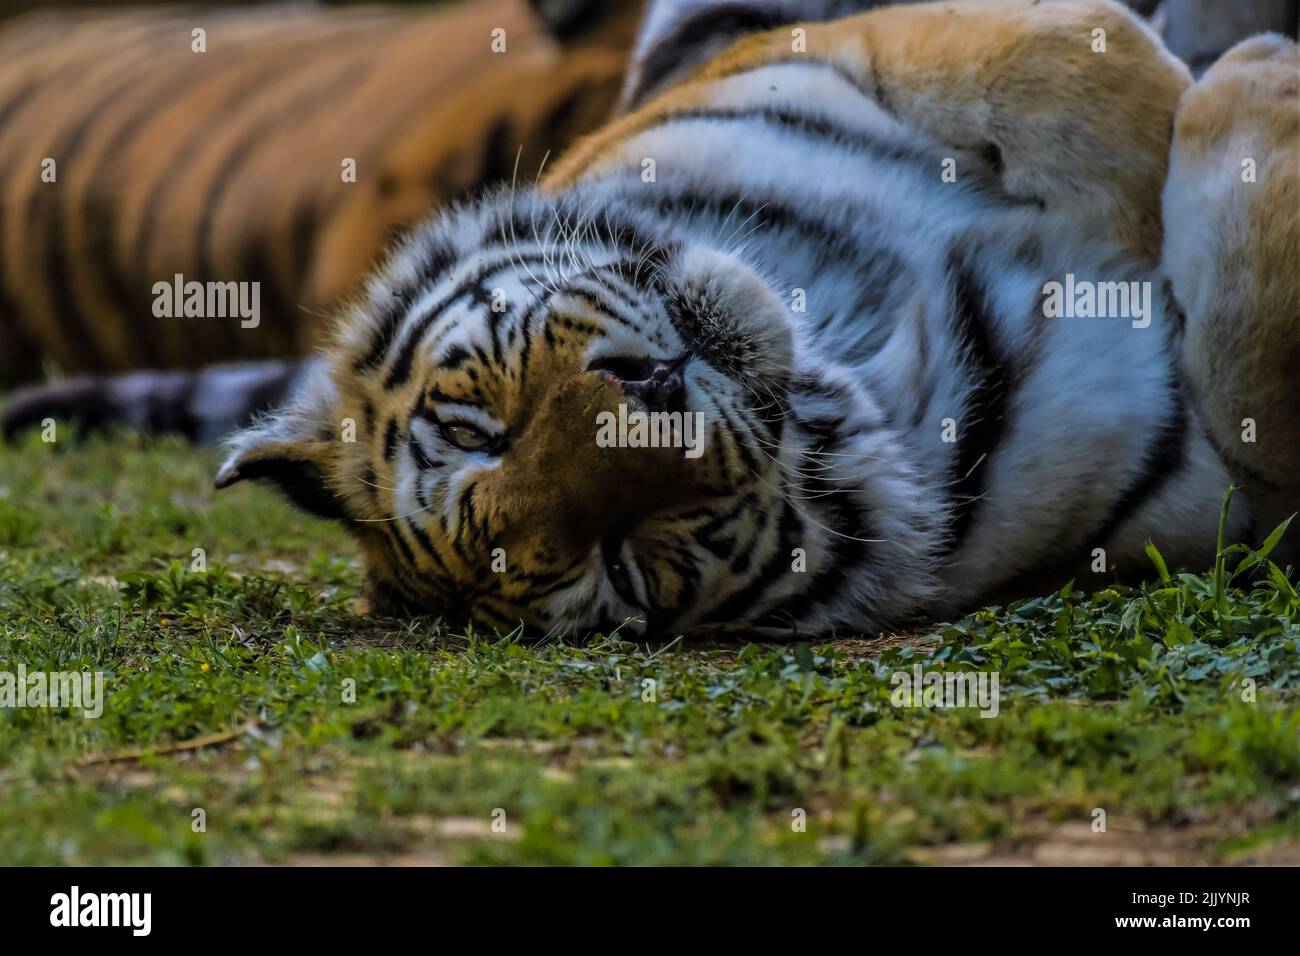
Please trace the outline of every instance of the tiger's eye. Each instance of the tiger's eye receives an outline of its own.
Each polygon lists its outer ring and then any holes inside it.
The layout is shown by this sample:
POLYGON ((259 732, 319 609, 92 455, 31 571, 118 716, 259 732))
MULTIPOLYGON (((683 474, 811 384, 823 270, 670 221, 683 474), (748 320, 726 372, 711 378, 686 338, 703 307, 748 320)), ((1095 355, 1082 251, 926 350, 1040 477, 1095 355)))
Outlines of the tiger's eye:
POLYGON ((459 424, 451 424, 444 427, 444 433, 450 442, 464 450, 481 450, 492 444, 492 438, 482 431, 471 426, 459 424))

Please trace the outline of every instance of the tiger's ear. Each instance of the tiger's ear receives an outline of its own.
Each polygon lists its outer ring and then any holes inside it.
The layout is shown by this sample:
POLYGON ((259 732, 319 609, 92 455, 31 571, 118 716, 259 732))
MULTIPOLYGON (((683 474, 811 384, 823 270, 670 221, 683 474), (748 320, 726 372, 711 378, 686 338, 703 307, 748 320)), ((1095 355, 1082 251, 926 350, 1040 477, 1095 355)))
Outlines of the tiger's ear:
POLYGON ((321 367, 304 376, 303 386, 288 403, 232 436, 228 442, 230 453, 215 479, 216 489, 222 489, 244 480, 262 480, 275 486, 298 507, 320 517, 345 521, 350 518, 343 499, 330 485, 338 450, 339 426, 333 417, 337 406, 337 394, 325 369, 321 367))

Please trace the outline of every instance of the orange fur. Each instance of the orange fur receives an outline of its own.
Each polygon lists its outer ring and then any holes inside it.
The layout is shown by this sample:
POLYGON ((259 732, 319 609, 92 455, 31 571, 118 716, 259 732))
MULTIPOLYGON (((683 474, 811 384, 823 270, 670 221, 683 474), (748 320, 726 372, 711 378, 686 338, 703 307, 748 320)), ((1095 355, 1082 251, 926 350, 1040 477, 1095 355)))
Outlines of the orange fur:
MULTIPOLYGON (((1144 25, 1117 3, 1059 3, 1030 0, 974 0, 881 8, 831 23, 803 24, 807 53, 840 65, 897 118, 954 148, 998 151, 1004 168, 1004 185, 1013 195, 1060 204, 1080 219, 1081 228, 1093 227, 1115 236, 1150 263, 1156 260, 1160 245, 1160 201, 1174 109, 1191 76, 1144 25), (1093 29, 1105 30, 1106 53, 1094 53, 1091 44, 1093 29)), ((744 38, 690 79, 579 143, 543 182, 556 192, 583 175, 598 175, 611 146, 665 115, 707 102, 711 82, 774 59, 794 57, 792 26, 744 38)))
POLYGON ((1240 478, 1256 498, 1269 501, 1260 523, 1281 520, 1300 508, 1300 268, 1300 50, 1293 41, 1269 35, 1244 42, 1223 56, 1185 96, 1177 114, 1170 177, 1163 197, 1169 230, 1165 245, 1165 269, 1188 318, 1183 354, 1193 392, 1215 443, 1240 472, 1240 478), (1254 441, 1244 440, 1253 427, 1254 441))
POLYGON ((614 105, 638 5, 628 3, 600 32, 565 50, 545 34, 522 0, 485 0, 419 12, 387 10, 233 9, 31 14, 0 25, 0 260, 0 329, 11 346, 0 354, 0 382, 37 378, 45 355, 69 372, 198 365, 236 358, 301 355, 314 346, 324 325, 319 316, 353 290, 388 241, 431 211, 509 173, 518 155, 521 176, 534 177, 544 155, 598 124, 614 105), (256 330, 218 321, 158 319, 152 315, 152 286, 178 273, 199 281, 261 281, 263 322, 256 330), (192 52, 190 31, 200 25, 207 31, 207 53, 192 52), (42 183, 40 165, 47 156, 57 162, 57 182, 42 183), (491 30, 507 29, 507 53, 491 52, 491 30), (357 182, 343 182, 340 163, 356 160, 357 182))

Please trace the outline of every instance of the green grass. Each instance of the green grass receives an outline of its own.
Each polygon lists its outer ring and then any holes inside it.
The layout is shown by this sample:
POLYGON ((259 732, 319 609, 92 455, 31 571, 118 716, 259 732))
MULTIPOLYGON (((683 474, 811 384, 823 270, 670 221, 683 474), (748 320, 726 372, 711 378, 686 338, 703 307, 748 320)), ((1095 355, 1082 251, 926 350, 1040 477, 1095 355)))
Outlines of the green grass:
POLYGON ((352 606, 361 580, 354 550, 340 529, 299 516, 263 488, 210 492, 214 454, 130 437, 46 446, 37 437, 0 451, 0 669, 106 671, 104 716, 91 720, 62 709, 0 709, 0 863, 199 863, 268 862, 629 863, 1181 862, 1300 861, 1300 598, 1289 574, 1254 556, 1198 574, 1168 572, 1154 554, 1151 585, 1087 595, 1072 589, 980 613, 929 634, 813 645, 673 644, 646 647, 603 636, 577 646, 447 630, 435 619, 407 621, 360 616, 352 606), (891 704, 892 675, 922 660, 928 669, 997 671, 1003 699, 996 719, 968 710, 904 709, 891 704), (192 571, 193 548, 206 550, 207 571, 192 571), (1106 832, 1093 832, 1096 809, 1106 811, 1106 832), (207 829, 195 833, 194 810, 204 810, 207 829))

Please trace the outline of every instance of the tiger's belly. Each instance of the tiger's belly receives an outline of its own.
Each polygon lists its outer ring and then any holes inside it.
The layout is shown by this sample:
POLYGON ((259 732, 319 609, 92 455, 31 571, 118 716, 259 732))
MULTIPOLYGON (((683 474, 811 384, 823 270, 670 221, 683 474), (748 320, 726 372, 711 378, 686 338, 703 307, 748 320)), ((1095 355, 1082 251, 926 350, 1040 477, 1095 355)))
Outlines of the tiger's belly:
MULTIPOLYGON (((1021 577, 1102 582, 1152 571, 1145 545, 1152 540, 1171 564, 1205 567, 1213 560, 1219 511, 1230 477, 1204 435, 1176 361, 1180 319, 1160 277, 1075 236, 1038 211, 993 212, 973 226, 948 233, 948 246, 901 285, 914 292, 906 303, 881 317, 889 332, 880 348, 857 355, 852 364, 881 402, 896 408, 895 420, 923 472, 945 486, 950 534, 941 551, 941 577, 948 605, 958 609, 1021 577)), ((1249 511, 1239 499, 1232 514, 1232 533, 1244 533, 1249 511)), ((835 341, 836 324, 826 329, 826 344, 835 341)))
MULTIPOLYGON (((887 264, 865 274, 824 274, 810 283, 810 303, 829 303, 801 317, 812 347, 827 361, 849 365, 879 404, 889 410, 890 425, 931 486, 944 489, 937 503, 947 514, 947 537, 938 550, 940 587, 938 605, 958 611, 1005 586, 1028 577, 1041 587, 1073 579, 1103 583, 1118 575, 1150 574, 1151 560, 1144 553, 1149 540, 1172 565, 1208 567, 1214 556, 1219 509, 1231 478, 1206 439, 1177 364, 1180 319, 1161 276, 1074 232, 1072 224, 1040 210, 974 198, 975 211, 960 203, 910 202, 906 191, 868 189, 870 206, 888 209, 893 203, 930 216, 906 229, 882 230, 865 248, 867 261, 887 264)), ((1245 500, 1235 501, 1230 532, 1244 534, 1250 521, 1245 500)), ((900 207, 888 215, 906 221, 900 207)))

